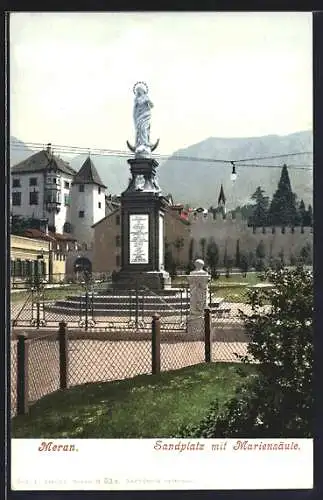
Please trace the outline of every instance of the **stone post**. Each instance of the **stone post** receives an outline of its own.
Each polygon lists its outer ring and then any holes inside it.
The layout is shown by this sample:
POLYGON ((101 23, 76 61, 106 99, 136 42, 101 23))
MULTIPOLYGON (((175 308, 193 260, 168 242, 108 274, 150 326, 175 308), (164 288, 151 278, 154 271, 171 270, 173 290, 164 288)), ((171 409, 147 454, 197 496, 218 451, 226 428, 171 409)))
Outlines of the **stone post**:
POLYGON ((204 312, 208 305, 208 284, 210 280, 210 275, 203 269, 204 261, 200 259, 197 259, 194 264, 195 266, 195 270, 191 272, 188 277, 190 289, 190 310, 187 328, 188 334, 204 338, 204 312))

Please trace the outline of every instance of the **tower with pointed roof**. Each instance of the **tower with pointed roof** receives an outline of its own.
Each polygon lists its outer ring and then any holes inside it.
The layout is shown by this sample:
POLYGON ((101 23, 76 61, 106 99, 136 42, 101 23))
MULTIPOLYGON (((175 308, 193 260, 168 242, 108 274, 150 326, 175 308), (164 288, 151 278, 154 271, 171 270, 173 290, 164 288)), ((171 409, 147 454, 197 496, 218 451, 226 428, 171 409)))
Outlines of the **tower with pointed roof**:
POLYGON ((222 214, 225 215, 226 211, 226 199, 224 193, 223 184, 221 184, 220 193, 219 192, 218 203, 217 212, 222 214))
POLYGON ((75 176, 72 183, 71 210, 71 219, 73 226, 73 235, 80 243, 85 245, 88 249, 92 248, 93 242, 93 225, 105 217, 105 195, 106 187, 102 181, 92 160, 89 155, 75 176))

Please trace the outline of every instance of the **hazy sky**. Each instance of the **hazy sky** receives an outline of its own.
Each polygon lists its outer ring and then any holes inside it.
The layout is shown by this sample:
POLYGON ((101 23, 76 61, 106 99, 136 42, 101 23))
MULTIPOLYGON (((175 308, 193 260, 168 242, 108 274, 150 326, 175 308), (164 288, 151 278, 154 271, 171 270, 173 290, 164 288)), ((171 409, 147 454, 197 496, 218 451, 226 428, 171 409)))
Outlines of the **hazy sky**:
POLYGON ((146 80, 154 106, 151 130, 151 142, 160 137, 159 153, 167 154, 210 137, 246 137, 270 134, 285 134, 312 128, 312 15, 307 13, 153 13, 12 13, 10 20, 10 34, 11 134, 25 142, 48 143, 75 146, 126 150, 125 141, 135 142, 132 115, 134 82, 146 80))

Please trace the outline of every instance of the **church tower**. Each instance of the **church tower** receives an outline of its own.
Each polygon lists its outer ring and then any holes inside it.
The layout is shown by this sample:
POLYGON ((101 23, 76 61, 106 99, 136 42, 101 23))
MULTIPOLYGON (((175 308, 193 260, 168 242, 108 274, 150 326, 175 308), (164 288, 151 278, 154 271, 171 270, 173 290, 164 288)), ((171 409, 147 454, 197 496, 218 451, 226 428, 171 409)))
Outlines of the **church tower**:
POLYGON ((72 188, 72 196, 71 217, 73 228, 73 235, 86 249, 90 250, 93 245, 93 230, 92 225, 105 217, 105 195, 106 187, 103 183, 89 155, 80 169, 73 179, 72 188))
POLYGON ((226 205, 226 199, 224 193, 223 184, 221 184, 220 193, 219 192, 218 203, 218 210, 217 208, 218 213, 222 213, 224 217, 226 213, 226 208, 225 203, 226 205))

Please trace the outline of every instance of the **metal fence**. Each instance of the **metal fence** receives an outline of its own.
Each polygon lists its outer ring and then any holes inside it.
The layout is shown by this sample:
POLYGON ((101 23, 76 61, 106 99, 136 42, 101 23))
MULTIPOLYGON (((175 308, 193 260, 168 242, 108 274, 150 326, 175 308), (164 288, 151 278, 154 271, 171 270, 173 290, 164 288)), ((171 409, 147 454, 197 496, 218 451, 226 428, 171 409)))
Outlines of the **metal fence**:
POLYGON ((188 337, 185 332, 163 331, 159 315, 154 315, 150 324, 150 330, 133 331, 131 336, 126 332, 113 333, 109 332, 89 332, 68 330, 65 323, 60 324, 59 331, 41 334, 36 329, 26 334, 16 334, 11 343, 11 396, 12 416, 27 413, 30 406, 45 395, 60 389, 91 382, 105 382, 129 378, 143 374, 156 374, 161 371, 174 370, 211 360, 206 358, 206 339, 201 335, 188 337))
POLYGON ((23 300, 18 301, 16 297, 12 296, 11 309, 11 322, 13 328, 50 328, 57 327, 61 321, 67 322, 69 329, 76 329, 108 331, 150 329, 151 315, 157 312, 163 318, 162 325, 163 330, 185 330, 189 311, 189 289, 184 287, 161 294, 144 287, 126 290, 113 289, 111 283, 107 281, 93 280, 91 276, 91 280, 83 280, 57 290, 42 281, 31 284, 23 300))

